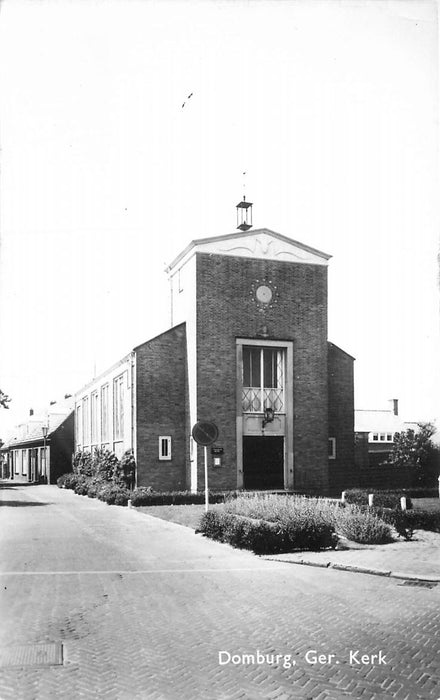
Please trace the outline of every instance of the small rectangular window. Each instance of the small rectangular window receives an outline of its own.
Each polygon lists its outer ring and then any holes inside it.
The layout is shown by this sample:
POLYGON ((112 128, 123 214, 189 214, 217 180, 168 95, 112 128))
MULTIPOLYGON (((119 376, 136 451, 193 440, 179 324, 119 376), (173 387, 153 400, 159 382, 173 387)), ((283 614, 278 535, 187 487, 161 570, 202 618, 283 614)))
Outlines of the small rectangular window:
POLYGON ((373 438, 372 436, 373 441, 378 441, 379 439, 379 437, 378 433, 373 433, 373 438))
POLYGON ((393 435, 391 434, 387 434, 387 442, 393 442, 393 435))
POLYGON ((171 436, 159 436, 159 460, 171 460, 171 436))
POLYGON ((380 441, 385 441, 386 436, 384 435, 386 434, 380 434, 380 441))
POLYGON ((336 438, 332 437, 328 438, 328 458, 331 459, 335 459, 336 457, 336 438))

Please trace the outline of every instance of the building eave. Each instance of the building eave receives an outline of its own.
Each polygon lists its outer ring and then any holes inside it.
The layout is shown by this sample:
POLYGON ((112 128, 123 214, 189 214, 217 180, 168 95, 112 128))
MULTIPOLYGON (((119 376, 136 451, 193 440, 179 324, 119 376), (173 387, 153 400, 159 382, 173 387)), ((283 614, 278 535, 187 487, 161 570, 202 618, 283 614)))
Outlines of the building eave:
POLYGON ((224 235, 195 239, 189 243, 187 247, 164 269, 169 274, 191 251, 200 246, 217 242, 221 242, 229 240, 237 240, 245 238, 251 238, 257 235, 265 234, 297 248, 312 255, 316 255, 326 261, 330 260, 332 256, 324 252, 300 242, 267 228, 262 228, 258 229, 253 229, 246 232, 241 231, 224 235))

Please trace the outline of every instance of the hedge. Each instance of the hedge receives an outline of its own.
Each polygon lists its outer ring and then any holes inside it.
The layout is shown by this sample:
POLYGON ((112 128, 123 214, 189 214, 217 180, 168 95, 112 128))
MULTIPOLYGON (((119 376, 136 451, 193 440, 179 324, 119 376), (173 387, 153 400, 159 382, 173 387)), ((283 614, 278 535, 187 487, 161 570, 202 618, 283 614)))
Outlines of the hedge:
POLYGON ((212 539, 230 544, 235 547, 252 550, 255 554, 274 554, 292 551, 296 549, 304 549, 317 550, 331 547, 335 549, 337 542, 337 537, 332 525, 321 521, 308 523, 291 521, 289 524, 277 523, 219 511, 207 511, 202 517, 197 531, 212 539))
POLYGON ((375 507, 388 508, 400 508, 400 500, 402 496, 405 496, 407 500, 407 509, 412 509, 412 502, 407 490, 403 489, 399 490, 357 489, 352 489, 345 491, 345 499, 346 503, 362 506, 368 504, 368 495, 373 493, 374 497, 373 503, 375 507))
POLYGON ((68 473, 60 476, 57 480, 57 486, 60 488, 70 489, 73 490, 78 482, 78 475, 73 473, 68 473))
POLYGON ((417 529, 440 533, 440 511, 430 511, 418 509, 410 511, 404 511, 385 509, 377 509, 377 513, 383 520, 387 522, 395 528, 399 536, 403 536, 407 540, 411 539, 415 530, 417 529))
POLYGON ((435 487, 436 488, 416 487, 409 489, 403 489, 402 491, 403 495, 408 496, 415 499, 420 498, 439 498, 439 488, 435 487))
MULTIPOLYGON (((205 503, 205 496, 204 492, 193 493, 189 491, 155 492, 149 487, 140 487, 131 492, 131 499, 132 505, 137 507, 144 506, 175 505, 182 505, 201 504, 205 503)), ((209 503, 223 503, 227 498, 234 497, 235 492, 209 492, 209 503)))
POLYGON ((110 505, 114 505, 127 506, 128 501, 131 497, 131 493, 129 489, 113 484, 104 484, 98 489, 97 494, 98 499, 105 502, 110 505))

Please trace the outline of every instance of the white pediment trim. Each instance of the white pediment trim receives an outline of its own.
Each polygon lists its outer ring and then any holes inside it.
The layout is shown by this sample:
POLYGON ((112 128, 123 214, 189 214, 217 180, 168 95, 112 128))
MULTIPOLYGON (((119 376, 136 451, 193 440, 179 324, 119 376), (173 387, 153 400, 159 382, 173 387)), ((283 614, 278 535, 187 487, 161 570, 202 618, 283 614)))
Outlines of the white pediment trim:
POLYGON ((251 231, 195 240, 167 267, 167 272, 171 274, 187 262, 190 257, 197 253, 203 253, 272 260, 310 264, 327 265, 331 256, 327 254, 268 229, 257 229, 251 231))

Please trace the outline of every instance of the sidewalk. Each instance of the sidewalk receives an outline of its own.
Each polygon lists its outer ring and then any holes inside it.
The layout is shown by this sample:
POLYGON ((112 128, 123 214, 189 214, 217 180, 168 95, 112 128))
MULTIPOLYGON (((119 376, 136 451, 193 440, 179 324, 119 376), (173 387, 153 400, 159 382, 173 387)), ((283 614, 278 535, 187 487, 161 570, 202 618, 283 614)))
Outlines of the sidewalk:
POLYGON ((318 552, 302 552, 264 556, 265 559, 303 565, 326 567, 351 571, 419 581, 440 582, 440 534, 421 530, 416 530, 412 541, 399 540, 387 545, 361 545, 346 541, 341 542, 336 550, 329 550, 318 552))

